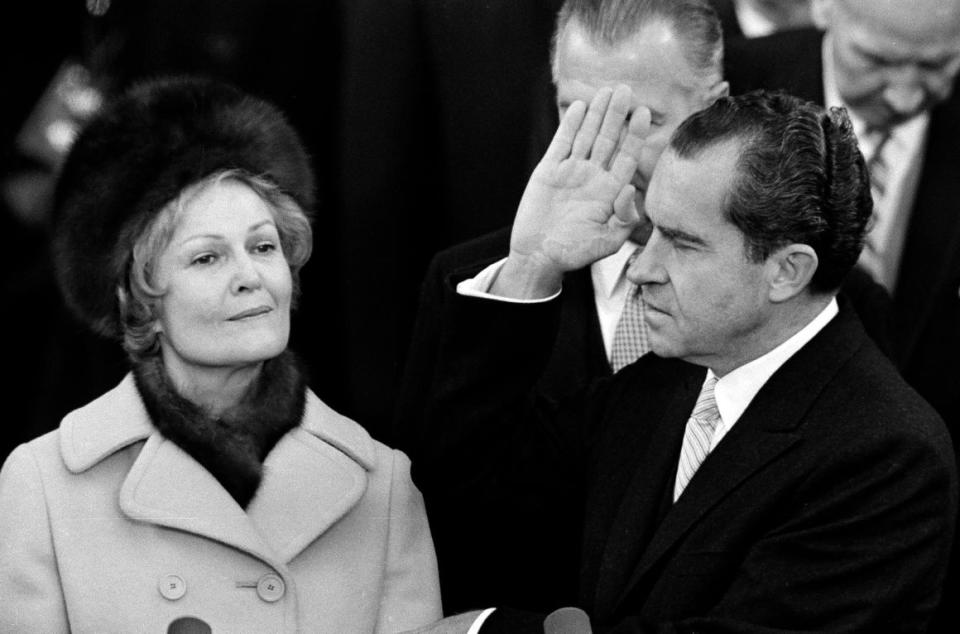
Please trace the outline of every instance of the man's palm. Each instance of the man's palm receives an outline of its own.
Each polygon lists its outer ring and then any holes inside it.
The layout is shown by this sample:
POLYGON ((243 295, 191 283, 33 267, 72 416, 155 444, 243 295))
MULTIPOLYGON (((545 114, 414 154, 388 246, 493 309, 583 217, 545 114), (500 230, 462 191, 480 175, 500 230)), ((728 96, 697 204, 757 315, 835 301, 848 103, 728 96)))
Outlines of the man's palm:
POLYGON ((643 138, 649 127, 649 112, 644 108, 631 109, 631 92, 622 85, 615 90, 604 88, 599 91, 588 108, 581 102, 573 103, 565 114, 550 146, 531 176, 519 206, 512 231, 511 254, 546 262, 564 272, 581 268, 618 250, 640 218, 633 202, 634 190, 630 182, 636 169, 643 138))

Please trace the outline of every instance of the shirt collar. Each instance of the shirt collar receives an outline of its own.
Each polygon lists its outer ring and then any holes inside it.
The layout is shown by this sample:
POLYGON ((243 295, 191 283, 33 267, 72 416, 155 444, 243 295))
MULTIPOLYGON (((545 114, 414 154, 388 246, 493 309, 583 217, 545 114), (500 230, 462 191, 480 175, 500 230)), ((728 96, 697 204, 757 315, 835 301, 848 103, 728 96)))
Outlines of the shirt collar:
MULTIPOLYGON (((715 391, 717 406, 724 424, 729 428, 736 422, 762 387, 779 368, 827 325, 839 312, 837 301, 834 297, 820 313, 799 331, 772 350, 754 360, 735 369, 718 380, 715 391)), ((714 375, 712 370, 708 370, 708 378, 714 375)))
POLYGON ((605 297, 609 298, 614 294, 622 280, 626 263, 633 251, 640 246, 628 239, 616 253, 595 262, 591 268, 596 292, 602 293, 605 297))

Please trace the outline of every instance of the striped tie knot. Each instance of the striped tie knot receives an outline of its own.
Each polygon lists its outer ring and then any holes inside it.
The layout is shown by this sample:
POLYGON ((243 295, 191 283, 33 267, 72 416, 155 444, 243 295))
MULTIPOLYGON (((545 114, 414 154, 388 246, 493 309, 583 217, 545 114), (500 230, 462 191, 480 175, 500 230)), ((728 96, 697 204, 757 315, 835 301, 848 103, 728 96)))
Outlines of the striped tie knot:
POLYGON ((720 419, 720 415, 715 398, 715 387, 718 380, 716 376, 711 376, 705 383, 692 413, 691 417, 705 423, 712 422, 715 424, 720 419))

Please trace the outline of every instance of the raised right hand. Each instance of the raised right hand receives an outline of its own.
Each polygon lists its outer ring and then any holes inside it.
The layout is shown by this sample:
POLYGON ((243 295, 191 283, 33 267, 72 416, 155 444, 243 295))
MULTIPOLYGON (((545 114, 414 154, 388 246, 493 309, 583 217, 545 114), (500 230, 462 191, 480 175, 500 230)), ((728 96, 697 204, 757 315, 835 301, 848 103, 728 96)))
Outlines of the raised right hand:
POLYGON ((565 272, 581 268, 618 250, 640 219, 634 201, 634 189, 630 182, 636 170, 643 139, 649 129, 650 113, 645 107, 631 109, 632 95, 628 87, 601 88, 590 103, 575 102, 568 108, 550 145, 531 177, 521 200, 512 230, 510 257, 495 281, 494 291, 512 297, 543 297, 556 291, 565 272))

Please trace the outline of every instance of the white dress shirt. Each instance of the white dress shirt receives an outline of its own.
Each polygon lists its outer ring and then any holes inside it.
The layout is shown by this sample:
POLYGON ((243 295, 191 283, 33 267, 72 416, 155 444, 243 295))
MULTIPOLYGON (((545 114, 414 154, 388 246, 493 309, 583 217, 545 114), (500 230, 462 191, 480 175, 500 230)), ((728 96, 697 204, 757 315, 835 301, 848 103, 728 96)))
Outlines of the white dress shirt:
MULTIPOLYGON (((911 214, 922 164, 929 124, 929 112, 924 112, 894 127, 888 140, 883 149, 883 157, 888 169, 884 195, 873 203, 876 221, 869 234, 871 243, 875 245, 879 257, 872 257, 865 247, 859 263, 892 293, 895 289, 908 221, 911 214)), ((843 102, 836 85, 836 77, 832 54, 832 39, 828 33, 823 40, 822 52, 825 105, 829 107, 846 106, 861 150, 865 158, 869 161, 876 149, 877 137, 868 134, 865 122, 843 102)))
MULTIPOLYGON (((714 394, 721 419, 714 432, 710 447, 711 452, 739 419, 761 388, 778 369, 828 324, 840 312, 835 297, 818 315, 799 331, 775 348, 761 356, 735 369, 718 379, 714 394)), ((714 375, 713 370, 708 370, 706 380, 714 375)))
MULTIPOLYGON (((624 274, 626 262, 638 245, 628 240, 617 252, 592 264, 590 269, 596 308, 607 359, 611 358, 614 334, 626 301, 629 283, 624 274)), ((560 291, 548 297, 528 300, 509 298, 491 294, 489 290, 506 260, 506 257, 486 268, 473 278, 460 282, 457 287, 458 294, 516 303, 538 303, 548 301, 558 296, 560 291)))

